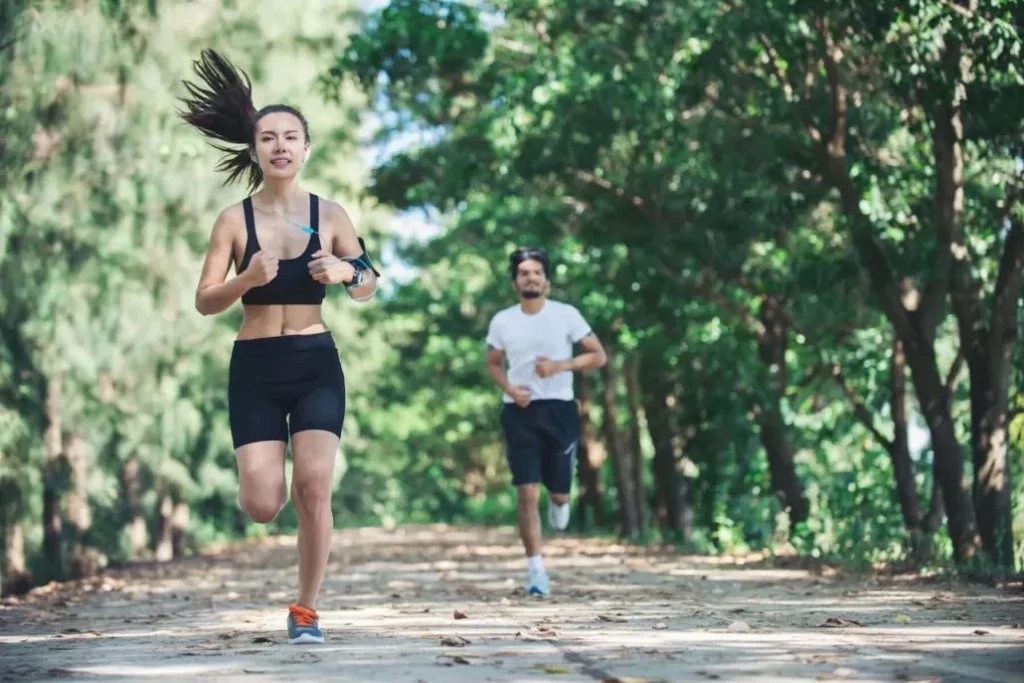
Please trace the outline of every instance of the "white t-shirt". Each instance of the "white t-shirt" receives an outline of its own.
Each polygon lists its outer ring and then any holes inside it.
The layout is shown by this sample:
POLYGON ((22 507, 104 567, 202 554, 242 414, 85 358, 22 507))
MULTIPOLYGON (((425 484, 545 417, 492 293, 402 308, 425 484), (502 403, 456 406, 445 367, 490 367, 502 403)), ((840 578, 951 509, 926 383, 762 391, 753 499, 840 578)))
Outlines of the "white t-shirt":
MULTIPOLYGON (((505 352, 509 384, 529 387, 532 400, 550 399, 573 400, 573 373, 564 372, 542 379, 536 374, 534 365, 537 357, 544 356, 553 361, 569 360, 573 354, 573 345, 591 333, 591 328, 574 306, 548 299, 541 310, 534 314, 526 314, 519 304, 501 310, 491 319, 486 341, 489 346, 505 352)), ((503 400, 507 403, 513 402, 512 397, 504 393, 503 400)))

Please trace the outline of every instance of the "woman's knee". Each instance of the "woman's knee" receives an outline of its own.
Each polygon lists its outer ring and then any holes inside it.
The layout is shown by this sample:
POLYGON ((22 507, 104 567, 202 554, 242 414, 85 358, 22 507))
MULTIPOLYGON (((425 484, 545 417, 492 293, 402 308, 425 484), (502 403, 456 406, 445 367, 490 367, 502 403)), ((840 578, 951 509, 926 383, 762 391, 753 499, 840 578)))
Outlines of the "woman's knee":
POLYGON ((241 507, 250 518, 259 523, 267 523, 273 520, 285 505, 287 492, 285 481, 284 461, 285 443, 274 441, 248 444, 237 449, 236 456, 239 475, 239 503, 241 507))
POLYGON ((298 514, 304 517, 317 517, 331 512, 331 479, 327 477, 305 477, 294 479, 292 483, 292 500, 298 514))
POLYGON ((282 491, 273 495, 268 492, 258 495, 243 490, 239 496, 239 504, 245 512, 253 521, 263 524, 273 521, 285 504, 285 497, 282 491))

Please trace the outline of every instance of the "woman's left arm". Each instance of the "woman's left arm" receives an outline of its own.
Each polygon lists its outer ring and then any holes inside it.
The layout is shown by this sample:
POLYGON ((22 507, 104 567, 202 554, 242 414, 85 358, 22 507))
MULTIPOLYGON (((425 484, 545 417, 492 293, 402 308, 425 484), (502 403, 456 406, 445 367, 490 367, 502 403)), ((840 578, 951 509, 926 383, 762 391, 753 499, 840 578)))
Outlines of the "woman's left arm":
POLYGON ((363 240, 359 238, 352 222, 343 207, 332 201, 325 201, 323 207, 321 232, 329 242, 330 253, 324 250, 318 251, 309 265, 311 273, 316 280, 328 284, 344 283, 349 296, 355 301, 366 301, 373 297, 377 289, 377 272, 365 250, 363 240))

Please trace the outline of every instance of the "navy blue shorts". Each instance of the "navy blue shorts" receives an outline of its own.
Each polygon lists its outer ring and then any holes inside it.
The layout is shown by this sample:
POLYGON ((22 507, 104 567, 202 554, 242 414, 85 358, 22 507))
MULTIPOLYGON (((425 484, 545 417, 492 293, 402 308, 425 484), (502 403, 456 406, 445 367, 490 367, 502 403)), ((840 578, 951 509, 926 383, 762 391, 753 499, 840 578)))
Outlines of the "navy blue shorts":
POLYGON ((574 400, 533 400, 525 409, 510 403, 505 403, 502 409, 501 420, 506 446, 506 456, 515 486, 541 482, 550 493, 567 494, 571 491, 580 430, 578 407, 574 400))
POLYGON ((290 434, 305 430, 327 430, 340 437, 346 411, 346 393, 344 376, 333 337, 329 332, 308 335, 291 335, 235 341, 230 361, 228 396, 230 425, 234 448, 260 441, 288 441, 290 434))

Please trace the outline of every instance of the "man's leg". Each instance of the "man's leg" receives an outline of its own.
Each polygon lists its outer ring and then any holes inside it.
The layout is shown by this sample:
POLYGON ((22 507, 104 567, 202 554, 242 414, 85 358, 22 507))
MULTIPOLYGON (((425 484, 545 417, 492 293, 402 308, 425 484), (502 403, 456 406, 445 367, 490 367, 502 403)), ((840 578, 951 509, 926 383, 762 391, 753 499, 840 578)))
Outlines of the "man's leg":
POLYGON ((546 444, 545 456, 542 461, 542 473, 544 486, 549 491, 548 522, 551 527, 562 532, 568 527, 570 512, 569 501, 576 463, 579 435, 579 420, 578 409, 575 401, 560 401, 551 404, 543 420, 546 444))
POLYGON ((501 421, 506 443, 506 457, 517 492, 517 518, 520 536, 527 559, 528 569, 527 592, 533 594, 547 595, 549 591, 548 581, 541 553, 541 526, 538 508, 541 477, 541 444, 538 433, 532 423, 534 407, 520 408, 513 405, 505 405, 502 410, 501 421))
POLYGON ((518 523, 521 538, 527 558, 539 556, 541 549, 541 526, 538 508, 540 487, 539 482, 517 485, 518 523))

